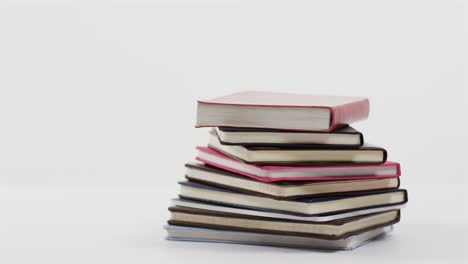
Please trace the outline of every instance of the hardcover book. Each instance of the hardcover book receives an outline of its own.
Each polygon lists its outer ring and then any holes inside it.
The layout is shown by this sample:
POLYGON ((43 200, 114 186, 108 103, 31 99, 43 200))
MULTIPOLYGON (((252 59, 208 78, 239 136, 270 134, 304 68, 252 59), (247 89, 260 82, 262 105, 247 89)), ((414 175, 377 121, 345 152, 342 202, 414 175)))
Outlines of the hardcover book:
POLYGON ((369 208, 355 211, 340 212, 335 214, 326 215, 312 216, 287 212, 279 212, 274 210, 264 209, 260 210, 244 207, 244 208, 223 204, 184 198, 178 198, 176 199, 172 199, 172 206, 200 209, 218 212, 222 212, 236 214, 261 217, 283 219, 296 220, 310 222, 325 222, 357 216, 389 211, 394 210, 398 210, 404 207, 404 204, 391 205, 387 206, 369 208))
POLYGON ((390 211, 348 218, 326 222, 316 222, 278 219, 241 215, 204 210, 179 207, 170 207, 171 216, 168 223, 172 225, 178 225, 209 228, 227 230, 277 234, 282 235, 304 236, 311 237, 334 240, 341 239, 353 235, 395 224, 399 221, 400 215, 400 211, 390 211))
POLYGON ((399 186, 399 178, 366 179, 356 180, 315 181, 290 181, 274 182, 270 183, 258 181, 244 176, 227 171, 219 169, 215 167, 197 163, 189 163, 185 165, 187 169, 186 178, 191 181, 207 184, 245 193, 269 197, 277 199, 292 199, 302 197, 333 195, 341 194, 342 195, 350 194, 351 195, 368 191, 397 189, 399 186))
POLYGON ((218 136, 214 130, 211 131, 208 145, 216 150, 241 161, 245 163, 269 165, 304 165, 327 164, 334 164, 338 163, 351 164, 355 163, 374 164, 384 163, 387 158, 387 152, 383 148, 366 144, 358 148, 345 148, 341 149, 333 148, 314 148, 292 147, 247 147, 236 145, 222 145, 218 136))
POLYGON ((402 189, 386 191, 381 191, 352 196, 335 196, 311 198, 303 198, 295 200, 278 200, 270 198, 244 194, 221 188, 193 182, 180 182, 181 190, 180 197, 196 200, 204 201, 217 204, 223 204, 236 207, 283 212, 290 212, 306 216, 315 216, 335 214, 381 207, 405 204, 407 201, 407 191, 402 189))
POLYGON ((263 166, 245 163, 231 157, 229 157, 211 148, 205 147, 197 147, 199 153, 196 159, 206 164, 225 170, 240 174, 257 180, 267 182, 279 181, 327 180, 340 180, 399 177, 401 174, 399 163, 388 161, 382 164, 349 164, 345 165, 341 164, 313 166, 263 166))
POLYGON ((198 101, 197 114, 197 127, 240 127, 263 128, 290 130, 317 131, 332 131, 337 128, 362 120, 367 119, 369 112, 369 102, 367 98, 362 97, 330 96, 303 94, 281 93, 252 91, 246 91, 237 93, 208 100, 204 100, 198 101))
POLYGON ((373 240, 375 240, 389 233, 393 230, 392 226, 377 229, 369 231, 353 236, 338 240, 330 240, 299 236, 290 236, 271 234, 222 230, 217 229, 199 228, 171 225, 165 227, 168 234, 167 240, 182 241, 209 242, 216 243, 226 243, 265 246, 285 247, 296 248, 314 249, 334 251, 341 250, 351 250, 361 246, 373 240))
POLYGON ((404 204, 400 204, 388 206, 376 207, 353 211, 340 212, 338 213, 328 215, 310 216, 289 212, 282 212, 266 209, 258 210, 245 207, 244 208, 222 204, 190 199, 177 198, 172 200, 172 206, 207 210, 212 211, 229 213, 252 216, 281 219, 295 220, 313 222, 325 222, 357 216, 393 210, 398 210, 404 207, 404 204))
POLYGON ((219 137, 221 144, 228 145, 240 145, 248 147, 298 147, 309 148, 313 147, 344 148, 354 148, 362 146, 364 142, 363 134, 350 126, 347 126, 330 132, 296 131, 277 130, 273 129, 243 128, 231 127, 218 127, 214 128, 216 133, 219 137))

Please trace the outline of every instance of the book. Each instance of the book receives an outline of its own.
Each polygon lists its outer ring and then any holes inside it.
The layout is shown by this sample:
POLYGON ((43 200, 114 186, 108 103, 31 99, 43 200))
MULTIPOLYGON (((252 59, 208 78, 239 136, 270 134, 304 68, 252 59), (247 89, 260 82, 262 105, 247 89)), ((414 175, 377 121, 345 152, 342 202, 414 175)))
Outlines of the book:
POLYGON ((396 210, 342 219, 326 222, 317 222, 277 219, 240 215, 206 210, 178 207, 169 207, 171 215, 167 224, 227 230, 277 234, 282 235, 288 235, 303 236, 335 240, 340 239, 367 231, 395 224, 400 220, 400 212, 396 210))
POLYGON ((323 147, 354 148, 362 146, 364 142, 363 134, 350 126, 348 126, 329 132, 299 131, 292 131, 269 129, 248 128, 228 127, 218 127, 214 128, 216 133, 219 137, 220 143, 224 145, 241 145, 247 147, 304 147, 323 147))
POLYGON ((241 161, 245 163, 265 165, 304 165, 327 164, 334 164, 338 163, 349 164, 357 163, 372 164, 377 164, 384 163, 387 158, 387 152, 383 148, 366 144, 358 148, 352 149, 346 148, 342 149, 330 148, 320 148, 264 147, 247 147, 236 145, 222 145, 218 136, 214 130, 209 133, 209 141, 208 146, 216 150, 241 161))
POLYGON ((270 218, 284 219, 317 222, 325 222, 334 220, 375 213, 393 210, 398 210, 404 207, 404 204, 369 208, 355 211, 343 212, 327 215, 311 216, 307 216, 290 212, 282 212, 266 209, 258 210, 250 208, 243 208, 216 203, 211 203, 211 202, 188 199, 176 198, 178 199, 172 199, 172 206, 191 208, 222 212, 238 214, 250 216, 254 216, 270 218))
POLYGON ((199 100, 197 106, 197 127, 241 127, 264 128, 291 130, 316 131, 332 131, 337 128, 362 120, 367 119, 369 112, 369 99, 362 97, 334 96, 269 92, 249 91, 245 91, 224 96, 208 100, 199 100))
POLYGON ((286 212, 291 212, 302 215, 309 216, 313 216, 333 214, 355 211, 365 209, 403 204, 407 203, 407 191, 402 189, 386 191, 380 191, 352 196, 335 196, 312 198, 303 198, 295 200, 278 200, 270 198, 244 194, 221 188, 189 181, 179 182, 181 188, 180 197, 220 204, 222 204, 244 208, 250 208, 260 210, 268 209, 273 211, 286 212))
POLYGON ((341 194, 342 195, 360 193, 368 191, 396 189, 399 187, 399 178, 366 179, 356 180, 315 181, 292 181, 274 182, 270 183, 258 181, 241 175, 202 164, 196 163, 189 163, 185 165, 187 169, 186 178, 191 181, 202 183, 245 193, 269 197, 277 199, 292 199, 302 197, 333 195, 341 194))
POLYGON ((341 164, 313 166, 263 166, 252 164, 248 164, 227 156, 211 148, 205 147, 196 147, 199 151, 196 160, 215 167, 243 175, 257 180, 266 182, 283 181, 287 180, 290 181, 298 180, 302 181, 307 180, 335 180, 358 179, 381 178, 386 178, 399 177, 401 174, 399 163, 388 161, 382 164, 349 164, 345 165, 341 164))
POLYGON ((165 239, 176 241, 189 241, 200 242, 223 243, 239 244, 263 246, 288 247, 293 248, 315 249, 332 251, 343 250, 352 250, 366 244, 371 241, 376 240, 388 234, 393 230, 393 226, 373 230, 338 240, 330 240, 298 236, 288 236, 282 235, 235 231, 190 227, 169 225, 164 227, 169 235, 165 239))

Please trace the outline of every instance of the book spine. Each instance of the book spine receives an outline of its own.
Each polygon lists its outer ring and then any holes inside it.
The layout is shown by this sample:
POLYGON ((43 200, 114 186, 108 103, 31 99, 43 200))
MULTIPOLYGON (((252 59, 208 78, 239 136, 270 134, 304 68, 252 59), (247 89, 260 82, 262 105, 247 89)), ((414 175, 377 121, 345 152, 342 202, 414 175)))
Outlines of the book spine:
POLYGON ((332 112, 330 128, 329 127, 328 131, 332 131, 336 129, 344 126, 358 121, 367 119, 369 114, 369 101, 367 98, 362 100, 351 103, 338 106, 330 109, 332 112))

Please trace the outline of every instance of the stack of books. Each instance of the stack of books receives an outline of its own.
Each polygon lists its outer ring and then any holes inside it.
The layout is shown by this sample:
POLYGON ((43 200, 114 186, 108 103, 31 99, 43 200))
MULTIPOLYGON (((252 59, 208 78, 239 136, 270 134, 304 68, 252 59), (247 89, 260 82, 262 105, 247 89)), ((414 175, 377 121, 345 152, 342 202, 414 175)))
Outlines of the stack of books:
POLYGON ((386 149, 366 143, 362 134, 348 124, 368 118, 369 111, 368 98, 337 96, 325 96, 259 92, 242 92, 234 94, 198 102, 197 127, 212 127, 207 146, 198 147, 197 163, 187 163, 186 181, 180 182, 181 189, 180 194, 169 209, 171 216, 166 227, 169 240, 214 242, 337 250, 353 249, 388 233, 400 219, 400 210, 407 201, 407 191, 399 188, 400 165, 396 162, 387 161, 386 149))

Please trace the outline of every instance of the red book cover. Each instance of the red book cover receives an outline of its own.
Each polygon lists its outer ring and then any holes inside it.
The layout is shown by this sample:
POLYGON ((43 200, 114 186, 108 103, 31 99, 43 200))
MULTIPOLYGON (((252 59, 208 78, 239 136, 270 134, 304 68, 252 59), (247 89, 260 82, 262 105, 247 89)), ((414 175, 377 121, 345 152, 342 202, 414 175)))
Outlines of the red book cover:
MULTIPOLYGON (((326 109, 330 110, 330 119, 328 128, 324 129, 308 129, 300 126, 300 122, 298 122, 298 126, 294 128, 286 128, 292 130, 307 130, 332 131, 336 128, 362 120, 367 119, 369 112, 369 100, 364 97, 332 96, 304 94, 281 93, 271 92, 245 91, 208 100, 198 100, 199 108, 201 104, 214 105, 247 106, 278 108, 307 108, 326 109)), ((278 124, 279 127, 267 127, 251 123, 240 124, 235 125, 238 127, 256 127, 278 129, 286 129, 278 124)), ((201 124, 197 120, 197 127, 212 126, 221 126, 224 124, 201 124)), ((225 124, 223 126, 230 126, 225 124)))
POLYGON ((215 167, 242 175, 264 182, 287 181, 295 181, 334 180, 366 179, 389 178, 397 177, 401 176, 400 163, 388 161, 382 164, 362 164, 340 165, 314 166, 263 166, 244 163, 240 161, 227 156, 209 147, 197 147, 199 153, 196 160, 215 167))

